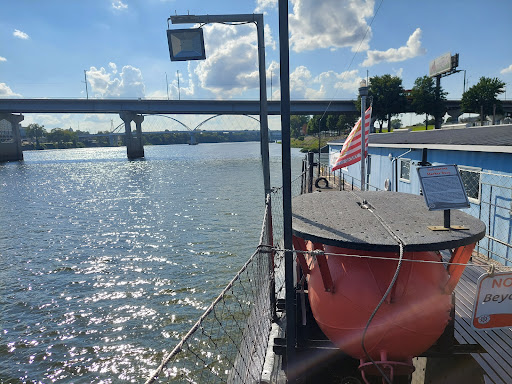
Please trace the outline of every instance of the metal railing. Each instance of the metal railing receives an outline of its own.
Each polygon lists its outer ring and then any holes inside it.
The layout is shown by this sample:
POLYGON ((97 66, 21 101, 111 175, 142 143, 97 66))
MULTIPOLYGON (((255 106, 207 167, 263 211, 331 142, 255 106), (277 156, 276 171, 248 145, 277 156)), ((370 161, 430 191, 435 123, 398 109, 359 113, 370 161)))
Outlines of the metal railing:
POLYGON ((494 259, 507 266, 512 266, 512 176, 489 172, 472 170, 460 168, 462 178, 471 206, 465 211, 483 221, 487 225, 486 236, 477 245, 476 251, 490 259, 494 259))
POLYGON ((261 376, 272 322, 275 316, 275 291, 272 247, 273 241, 272 226, 271 197, 268 195, 259 245, 256 251, 182 339, 163 359, 161 363, 147 379, 146 384, 157 382, 188 383, 251 383, 258 382, 261 376))

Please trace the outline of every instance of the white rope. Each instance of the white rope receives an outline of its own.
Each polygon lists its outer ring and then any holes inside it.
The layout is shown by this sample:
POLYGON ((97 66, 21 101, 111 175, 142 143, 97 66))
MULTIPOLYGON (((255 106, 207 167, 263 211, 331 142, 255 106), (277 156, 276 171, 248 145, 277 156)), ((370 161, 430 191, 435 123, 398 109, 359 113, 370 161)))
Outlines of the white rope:
MULTIPOLYGON (((422 263, 435 264, 452 265, 469 266, 482 267, 486 267, 493 264, 485 264, 482 260, 482 263, 451 263, 447 261, 423 260, 419 260, 403 258, 402 261, 405 262, 422 263)), ((324 255, 329 256, 340 256, 358 258, 363 258, 381 260, 399 261, 401 259, 398 257, 374 256, 366 255, 358 255, 338 253, 323 252, 324 255)), ((315 252, 318 252, 318 250, 311 251, 293 250, 291 252, 299 253, 304 254, 310 254, 315 257, 315 252)), ((512 271, 512 267, 504 266, 499 265, 499 269, 505 271, 512 271)), ((271 249, 275 252, 283 252, 287 251, 286 249, 274 247, 271 249)))

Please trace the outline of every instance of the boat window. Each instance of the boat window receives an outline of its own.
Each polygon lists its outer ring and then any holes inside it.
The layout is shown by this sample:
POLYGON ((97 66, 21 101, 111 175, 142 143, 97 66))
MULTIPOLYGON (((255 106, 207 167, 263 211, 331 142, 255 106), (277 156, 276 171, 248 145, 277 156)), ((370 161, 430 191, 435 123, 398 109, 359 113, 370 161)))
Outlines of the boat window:
POLYGON ((400 180, 403 181, 409 182, 410 180, 410 167, 411 163, 410 159, 400 159, 400 180))
POLYGON ((480 202, 481 180, 481 168, 470 167, 464 166, 458 166, 462 181, 466 191, 468 198, 471 202, 479 204, 480 202))

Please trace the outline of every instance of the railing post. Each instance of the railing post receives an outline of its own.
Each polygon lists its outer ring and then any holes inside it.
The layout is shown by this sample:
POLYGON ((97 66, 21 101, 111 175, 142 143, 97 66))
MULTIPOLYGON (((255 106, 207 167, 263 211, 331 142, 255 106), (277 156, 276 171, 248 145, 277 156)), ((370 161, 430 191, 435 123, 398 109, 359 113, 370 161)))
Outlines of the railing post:
MULTIPOLYGON (((273 250, 270 250, 268 254, 269 269, 270 279, 270 300, 272 322, 277 320, 276 304, 275 279, 275 255, 273 250)), ((272 208, 271 193, 269 193, 266 200, 267 204, 266 205, 266 226, 265 230, 267 235, 267 242, 272 248, 274 247, 273 236, 273 229, 272 208)))
POLYGON ((310 193, 312 193, 313 189, 313 174, 314 168, 313 170, 314 158, 314 153, 312 152, 308 152, 308 188, 307 192, 310 193))

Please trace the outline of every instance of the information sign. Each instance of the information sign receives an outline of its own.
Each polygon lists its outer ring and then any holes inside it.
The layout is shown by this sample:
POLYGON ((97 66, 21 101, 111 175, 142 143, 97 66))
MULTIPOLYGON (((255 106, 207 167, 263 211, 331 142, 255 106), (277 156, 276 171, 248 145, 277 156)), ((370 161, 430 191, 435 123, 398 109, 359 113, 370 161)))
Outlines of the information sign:
POLYGON ((472 327, 477 330, 489 329, 507 327, 512 327, 512 272, 501 272, 503 273, 485 274, 480 277, 477 283, 477 291, 473 308, 472 327))
POLYGON ((470 206, 460 174, 456 165, 444 165, 440 166, 417 167, 422 190, 427 206, 429 210, 465 209, 470 206))

